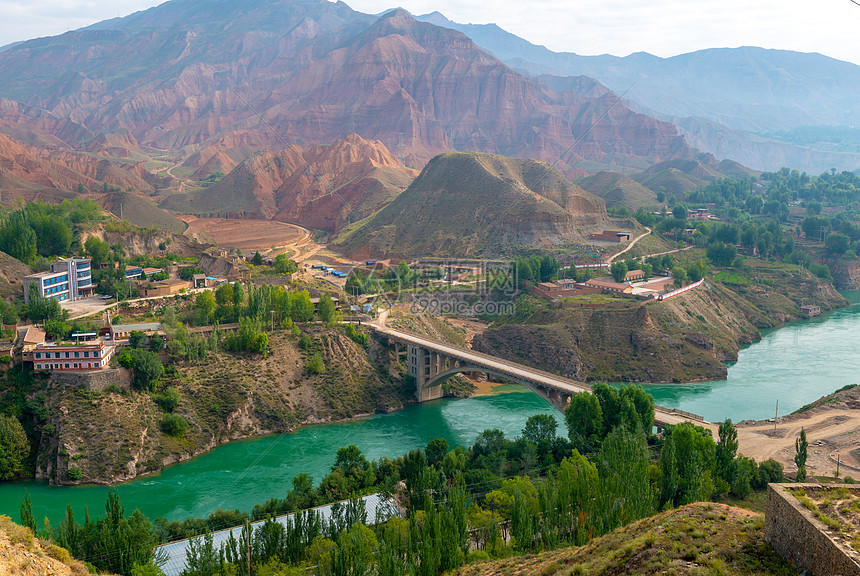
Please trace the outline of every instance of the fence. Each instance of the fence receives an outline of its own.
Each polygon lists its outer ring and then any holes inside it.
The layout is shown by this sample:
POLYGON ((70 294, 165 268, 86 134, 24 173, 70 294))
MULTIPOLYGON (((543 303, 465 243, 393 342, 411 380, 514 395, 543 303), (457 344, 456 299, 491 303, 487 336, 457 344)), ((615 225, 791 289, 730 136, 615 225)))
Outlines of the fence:
POLYGON ((691 290, 703 284, 704 279, 700 279, 699 281, 695 282, 683 287, 673 291, 663 294, 657 296, 657 300, 660 301, 666 300, 691 290))

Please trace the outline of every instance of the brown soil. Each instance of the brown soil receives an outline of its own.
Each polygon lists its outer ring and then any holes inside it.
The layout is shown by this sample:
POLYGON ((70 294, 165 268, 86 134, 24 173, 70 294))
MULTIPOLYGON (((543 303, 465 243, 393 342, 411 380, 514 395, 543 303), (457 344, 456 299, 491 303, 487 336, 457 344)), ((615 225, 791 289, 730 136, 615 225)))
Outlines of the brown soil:
POLYGON ((254 251, 258 250, 262 253, 271 251, 273 247, 276 254, 288 246, 296 244, 306 239, 309 234, 306 230, 296 225, 273 221, 263 220, 247 220, 216 218, 199 218, 189 215, 182 215, 180 219, 189 224, 185 234, 191 237, 195 237, 202 241, 211 242, 228 249, 238 248, 244 251, 254 251))
POLYGON ((14 523, 7 516, 0 516, 0 576, 82 576, 90 574, 85 566, 79 562, 71 558, 66 550, 50 544, 44 543, 34 537, 30 530, 14 523))
POLYGON ((807 473, 811 476, 834 476, 836 471, 836 457, 840 459, 840 475, 860 479, 860 465, 852 454, 860 445, 860 386, 816 401, 817 406, 808 411, 783 417, 777 422, 775 433, 773 421, 743 422, 737 425, 740 452, 760 462, 771 457, 784 465, 786 472, 792 473, 797 470, 794 463, 795 443, 802 428, 806 430, 808 444, 807 473))

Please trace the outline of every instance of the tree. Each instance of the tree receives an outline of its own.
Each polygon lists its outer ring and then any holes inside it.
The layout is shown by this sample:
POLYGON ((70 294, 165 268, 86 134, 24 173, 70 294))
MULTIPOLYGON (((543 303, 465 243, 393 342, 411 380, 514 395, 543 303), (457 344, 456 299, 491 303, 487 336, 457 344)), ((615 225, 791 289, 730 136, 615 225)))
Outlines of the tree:
POLYGON ((25 472, 25 463, 30 453, 30 445, 26 433, 17 417, 0 414, 0 479, 9 480, 19 477, 25 472))
POLYGON ((218 306, 224 307, 233 305, 234 290, 233 285, 229 283, 225 283, 216 289, 215 294, 215 298, 218 306))
POLYGON ((443 438, 437 438, 430 441, 427 445, 425 451, 429 464, 434 466, 441 463, 448 453, 449 447, 447 440, 443 438))
POLYGON ((195 321, 200 325, 205 325, 210 322, 216 308, 216 301, 215 296, 211 291, 207 290, 198 294, 195 299, 195 321))
POLYGON ((103 263, 107 262, 110 256, 110 249, 108 243, 101 240, 94 236, 89 236, 84 243, 84 248, 89 255, 92 261, 92 264, 97 268, 103 263))
POLYGON ((727 419, 719 425, 718 436, 718 441, 716 447, 716 474, 731 486, 735 477, 735 460, 738 447, 737 432, 730 419, 727 419))
POLYGON ((332 323, 335 317, 336 308, 331 295, 327 293, 323 293, 318 304, 318 311, 321 320, 326 323, 332 323))
POLYGON ((259 251, 256 251, 251 260, 252 265, 262 265, 263 263, 263 259, 259 251))
POLYGON ((825 241, 826 250, 831 253, 840 255, 845 253, 850 246, 851 240, 846 234, 836 232, 828 234, 825 241))
POLYGON ((805 429, 802 427, 800 434, 795 443, 796 453, 794 461, 798 469, 796 475, 796 482, 805 482, 807 475, 806 467, 808 444, 805 429))
POLYGON ((156 353, 148 350, 127 348, 117 356, 120 364, 133 370, 133 379, 132 384, 135 389, 143 391, 153 391, 164 370, 163 366, 156 353))
POLYGON ((294 274, 298 269, 298 265, 287 256, 285 252, 277 255, 274 261, 274 265, 278 272, 285 274, 294 274))
POLYGON ((572 394, 570 403, 565 410, 565 416, 567 424, 569 437, 576 449, 583 453, 596 451, 604 435, 604 426, 602 409, 597 396, 586 392, 572 394))
POLYGON ((552 441, 556 436, 556 431, 558 423, 554 417, 548 414, 538 414, 529 417, 524 428, 523 427, 522 434, 524 439, 537 445, 544 441, 552 441))
POLYGON ((628 271, 628 267, 626 263, 622 261, 613 262, 610 269, 610 273, 617 282, 622 282, 625 278, 628 271))
POLYGON ((662 472, 664 479, 676 479, 676 485, 668 490, 668 482, 664 481, 663 501, 679 505, 704 500, 710 497, 713 490, 712 475, 715 457, 715 444, 709 431, 687 421, 667 429, 667 435, 661 457, 662 472))

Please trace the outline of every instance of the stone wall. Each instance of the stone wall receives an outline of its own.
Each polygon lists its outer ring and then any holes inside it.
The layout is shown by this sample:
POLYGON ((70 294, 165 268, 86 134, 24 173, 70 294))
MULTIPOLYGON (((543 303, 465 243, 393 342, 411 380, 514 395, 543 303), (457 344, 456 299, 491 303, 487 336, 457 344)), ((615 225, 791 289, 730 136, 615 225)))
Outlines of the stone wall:
POLYGON ((113 385, 123 388, 130 388, 131 379, 129 370, 122 368, 107 368, 103 370, 83 371, 67 371, 69 372, 57 371, 52 373, 51 378, 54 386, 62 387, 66 386, 75 387, 84 387, 90 390, 97 391, 103 391, 109 386, 113 385))
POLYGON ((798 484, 768 484, 765 520, 765 539, 777 552, 796 567, 800 572, 807 571, 814 576, 860 576, 860 554, 846 543, 802 505, 798 499, 787 490, 792 489, 804 489, 808 492, 825 489, 844 487, 860 495, 860 488, 856 485, 832 485, 798 484))

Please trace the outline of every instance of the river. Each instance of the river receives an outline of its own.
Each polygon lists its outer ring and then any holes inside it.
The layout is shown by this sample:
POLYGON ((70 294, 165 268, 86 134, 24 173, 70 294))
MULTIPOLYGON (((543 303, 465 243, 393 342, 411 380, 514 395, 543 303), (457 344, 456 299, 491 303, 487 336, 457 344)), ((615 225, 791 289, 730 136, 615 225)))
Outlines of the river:
MULTIPOLYGON (((397 413, 376 415, 356 422, 305 427, 294 433, 228 443, 191 461, 164 469, 161 473, 121 484, 117 488, 127 512, 139 507, 149 518, 164 516, 172 520, 206 515, 218 508, 248 510, 267 499, 286 495, 295 474, 309 472, 317 483, 329 470, 338 447, 354 444, 370 459, 399 456, 440 436, 452 445, 470 445, 481 430, 499 427, 510 439, 518 435, 528 417, 545 412, 558 417, 560 434, 565 432, 561 416, 546 401, 520 386, 500 386, 492 394, 463 400, 446 399, 409 407, 397 413)), ((799 322, 764 334, 762 340, 740 351, 738 361, 728 367, 728 380, 689 384, 646 386, 658 404, 698 413, 711 421, 771 418, 778 397, 781 416, 845 385, 860 382, 853 364, 856 359, 855 335, 860 331, 860 293, 846 293, 853 305, 812 320, 799 322)), ((52 487, 42 482, 0 483, 0 512, 17 520, 25 488, 29 491, 38 524, 46 515, 54 525, 60 521, 67 504, 72 504, 77 518, 82 519, 85 504, 93 516, 103 514, 107 486, 52 487)))

